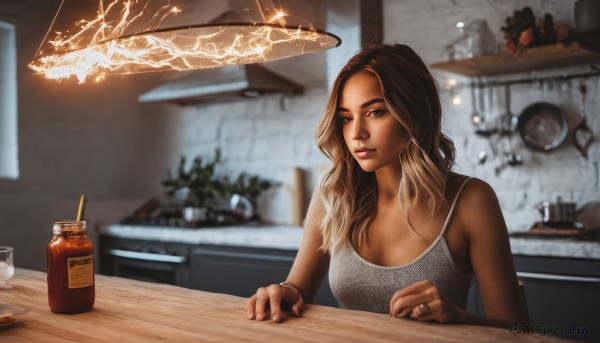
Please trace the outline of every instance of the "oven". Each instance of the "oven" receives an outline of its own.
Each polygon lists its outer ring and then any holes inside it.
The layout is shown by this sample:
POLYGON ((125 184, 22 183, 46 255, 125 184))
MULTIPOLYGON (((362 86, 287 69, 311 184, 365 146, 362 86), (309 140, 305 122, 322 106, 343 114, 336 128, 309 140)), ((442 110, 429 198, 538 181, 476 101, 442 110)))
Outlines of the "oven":
POLYGON ((184 245, 164 242, 124 239, 112 237, 100 236, 100 274, 115 276, 150 282, 169 284, 184 287, 190 287, 190 272, 188 248, 184 245))

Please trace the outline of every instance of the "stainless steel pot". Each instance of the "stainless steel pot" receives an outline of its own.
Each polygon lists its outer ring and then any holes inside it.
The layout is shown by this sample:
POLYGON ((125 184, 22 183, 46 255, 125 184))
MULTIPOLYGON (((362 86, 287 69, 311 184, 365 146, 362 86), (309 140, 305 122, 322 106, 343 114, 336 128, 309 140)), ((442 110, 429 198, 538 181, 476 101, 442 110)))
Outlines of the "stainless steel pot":
POLYGON ((542 222, 545 224, 574 224, 576 220, 576 203, 565 203, 560 201, 560 199, 555 203, 545 202, 541 202, 537 207, 542 217, 542 222))

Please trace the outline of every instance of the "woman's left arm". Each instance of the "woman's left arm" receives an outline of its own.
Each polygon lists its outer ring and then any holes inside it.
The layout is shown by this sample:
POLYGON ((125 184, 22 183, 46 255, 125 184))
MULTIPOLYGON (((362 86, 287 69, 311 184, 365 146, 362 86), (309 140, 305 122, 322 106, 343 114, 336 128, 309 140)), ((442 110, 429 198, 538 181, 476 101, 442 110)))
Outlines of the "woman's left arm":
POLYGON ((525 302, 521 294, 512 258, 507 229, 495 192, 487 183, 474 178, 467 185, 462 194, 453 221, 458 221, 457 226, 461 227, 468 245, 468 255, 482 298, 486 314, 485 318, 466 311, 460 307, 445 300, 438 288, 428 280, 418 282, 395 293, 390 302, 390 315, 401 317, 413 316, 416 320, 473 324, 508 328, 514 323, 525 324, 529 322, 525 302))
POLYGON ((469 258, 480 292, 486 315, 486 319, 462 310, 457 312, 456 322, 498 326, 506 328, 515 323, 525 324, 529 322, 525 301, 520 290, 512 257, 507 229, 496 194, 489 184, 475 178, 469 182, 465 189, 460 202, 461 206, 457 214, 469 243, 469 258))

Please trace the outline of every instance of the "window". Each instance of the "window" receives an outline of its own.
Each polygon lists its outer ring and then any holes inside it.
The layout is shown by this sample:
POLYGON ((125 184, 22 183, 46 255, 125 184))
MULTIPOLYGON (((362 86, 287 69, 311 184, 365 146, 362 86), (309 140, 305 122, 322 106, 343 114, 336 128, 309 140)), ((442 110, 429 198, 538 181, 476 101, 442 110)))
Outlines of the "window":
POLYGON ((17 67, 16 63, 16 37, 14 25, 0 21, 0 178, 16 179, 19 175, 18 165, 17 126, 17 80, 16 71, 17 67))

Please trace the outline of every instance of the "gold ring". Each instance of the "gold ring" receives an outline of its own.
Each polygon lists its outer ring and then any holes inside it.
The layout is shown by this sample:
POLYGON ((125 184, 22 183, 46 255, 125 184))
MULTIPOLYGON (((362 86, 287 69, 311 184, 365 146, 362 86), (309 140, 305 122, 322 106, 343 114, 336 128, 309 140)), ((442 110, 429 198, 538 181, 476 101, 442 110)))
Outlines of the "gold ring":
POLYGON ((419 309, 420 311, 422 316, 425 316, 429 314, 430 313, 430 309, 428 305, 424 303, 422 303, 419 305, 419 309))

